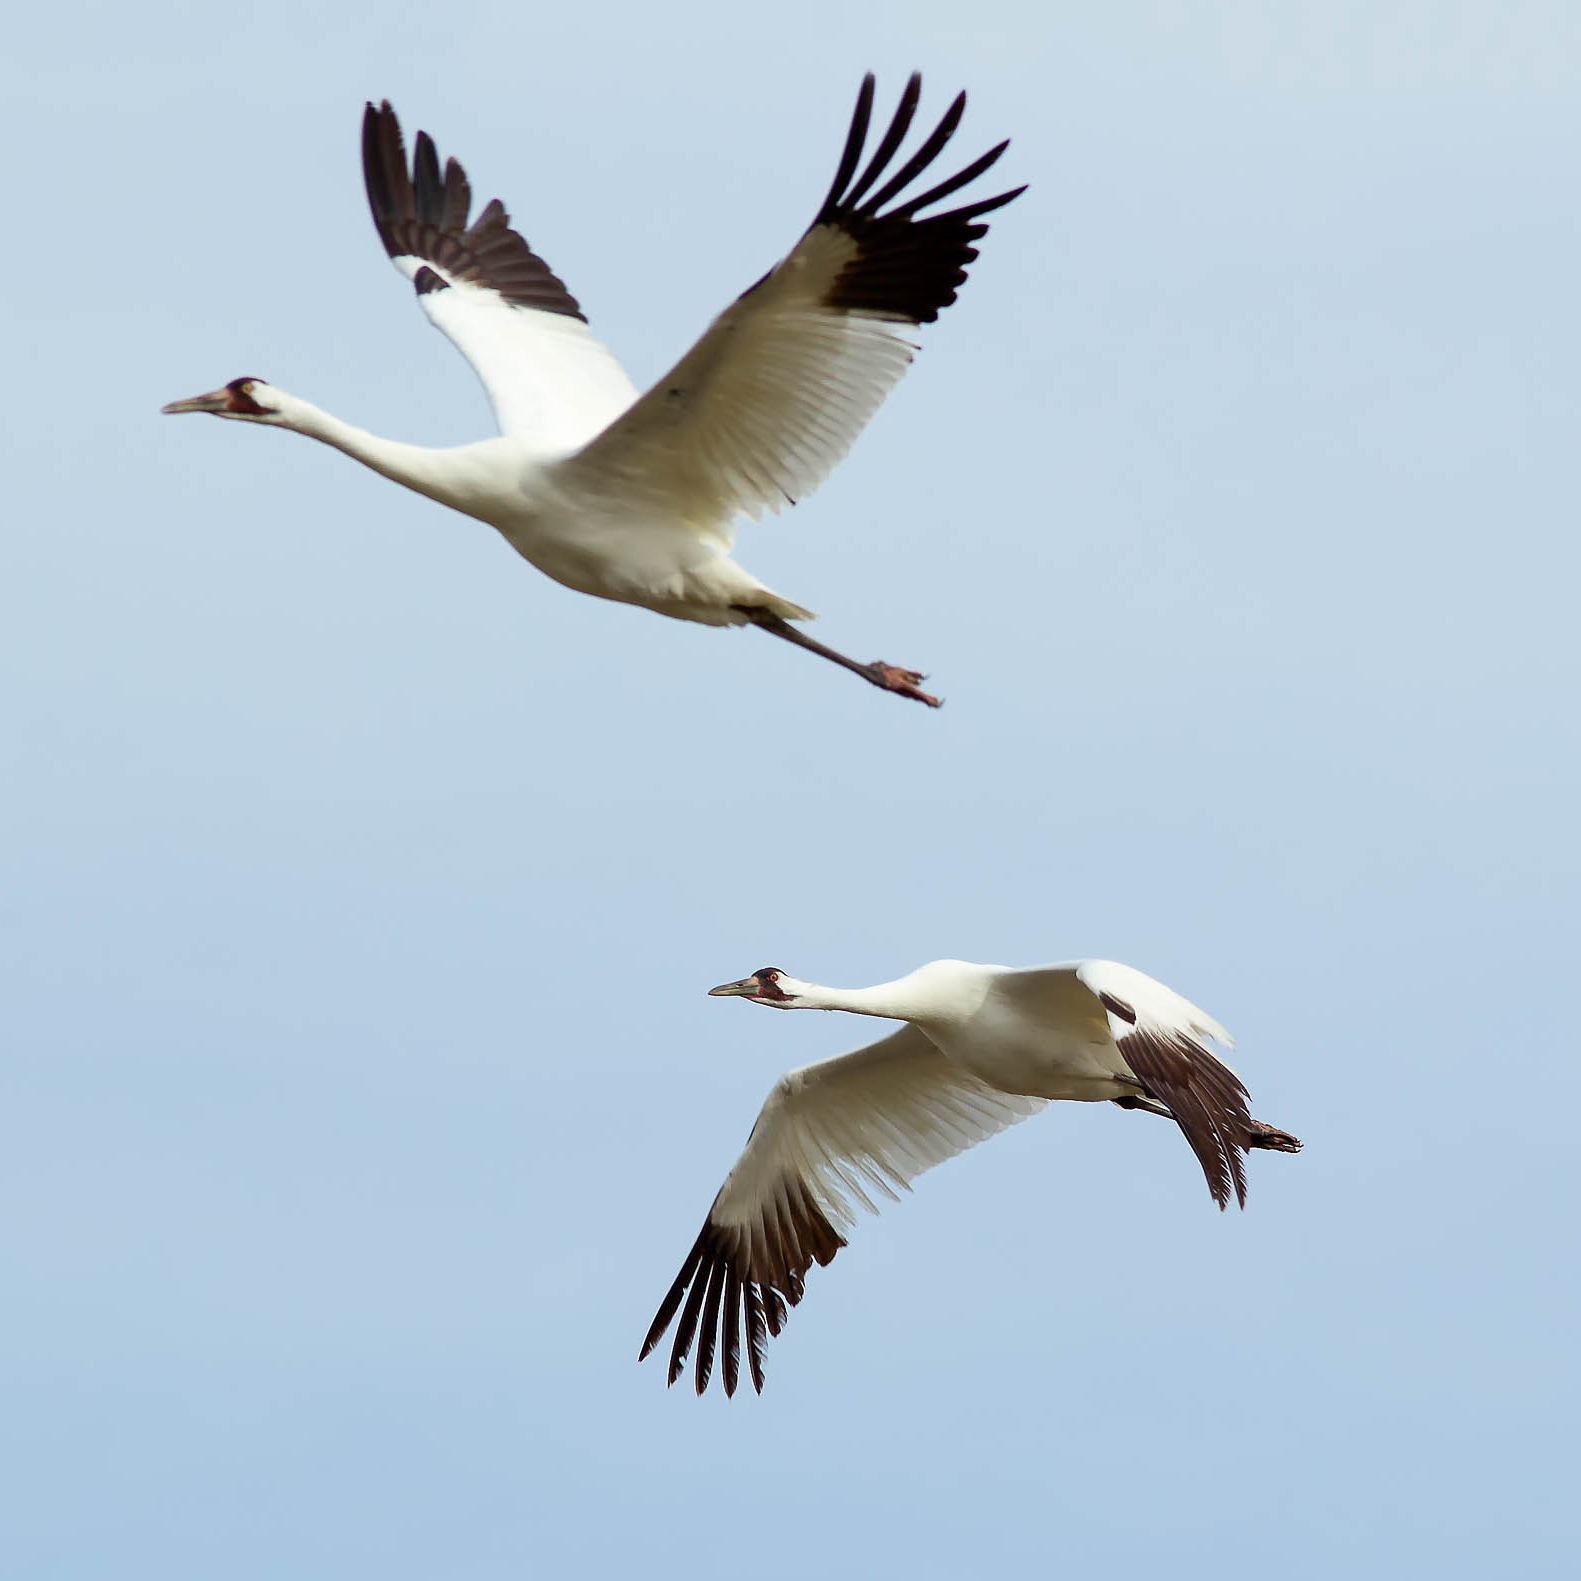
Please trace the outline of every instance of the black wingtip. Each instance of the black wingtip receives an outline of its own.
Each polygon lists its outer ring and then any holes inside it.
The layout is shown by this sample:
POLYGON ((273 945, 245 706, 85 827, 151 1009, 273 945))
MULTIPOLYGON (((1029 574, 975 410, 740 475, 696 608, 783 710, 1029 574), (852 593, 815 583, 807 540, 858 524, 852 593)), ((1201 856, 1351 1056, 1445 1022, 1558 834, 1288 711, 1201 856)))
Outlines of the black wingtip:
POLYGON ((867 74, 832 185, 812 224, 839 230, 856 243, 857 253, 837 274, 821 301, 828 309, 920 324, 932 322, 954 299, 977 252, 971 245, 987 232, 979 217, 1012 202, 1026 186, 968 203, 947 213, 922 213, 980 177, 998 161, 1008 146, 1007 138, 926 191, 902 201, 902 194, 939 156, 961 125, 967 101, 965 91, 956 94, 938 122, 911 154, 901 159, 901 146, 911 128, 920 97, 922 74, 913 72, 878 143, 863 165, 872 109, 874 77, 867 74), (897 158, 899 167, 885 173, 897 158))
POLYGON ((370 100, 365 106, 362 134, 362 156, 367 194, 377 232, 390 257, 419 259, 441 273, 444 282, 463 281, 495 292, 508 304, 586 321, 579 304, 562 282, 509 224, 508 214, 496 198, 485 205, 476 222, 468 225, 471 195, 464 169, 453 157, 441 163, 434 139, 425 131, 418 131, 409 163, 400 126, 388 99, 376 110, 370 100))

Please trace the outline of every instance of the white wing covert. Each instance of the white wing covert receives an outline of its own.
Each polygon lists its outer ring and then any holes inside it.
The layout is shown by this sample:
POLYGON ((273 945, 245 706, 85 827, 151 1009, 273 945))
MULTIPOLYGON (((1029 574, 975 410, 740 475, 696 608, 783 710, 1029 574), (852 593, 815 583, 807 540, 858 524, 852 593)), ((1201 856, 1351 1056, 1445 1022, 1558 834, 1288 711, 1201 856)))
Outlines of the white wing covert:
POLYGON ((1044 1107, 1044 1100, 1000 1092, 951 1062, 917 1029, 908 1025, 866 1048, 789 1073, 772 1090, 734 1167, 716 1197, 704 1227, 649 1329, 639 1355, 647 1357, 680 1311, 668 1372, 672 1385, 683 1371, 695 1336, 698 1344, 695 1377, 698 1394, 706 1388, 721 1338, 724 1389, 731 1396, 738 1384, 743 1316, 753 1387, 762 1391, 764 1351, 804 1292, 804 1277, 812 1264, 827 1265, 845 1241, 857 1205, 876 1212, 875 1195, 894 1199, 916 1176, 1044 1107))
POLYGON ((484 385, 501 431, 546 455, 575 450, 601 431, 636 399, 636 389, 612 354, 591 333, 576 298, 511 225, 505 209, 496 198, 469 224, 472 190, 458 161, 448 158, 441 173, 436 147, 426 132, 418 132, 410 172, 398 119, 387 100, 378 108, 366 105, 363 127, 363 166, 369 204, 380 239, 398 270, 412 282, 426 315, 462 351, 484 385))
POLYGON ((835 180, 814 222, 787 257, 724 311, 686 355, 607 430, 563 464, 566 487, 649 495, 703 528, 716 528, 738 515, 777 511, 811 491, 843 457, 911 361, 915 346, 895 329, 930 322, 953 301, 987 227, 979 217, 1012 201, 1024 187, 926 217, 918 212, 957 191, 992 167, 1008 145, 1003 141, 953 176, 883 212, 940 154, 961 121, 966 95, 958 95, 935 130, 888 180, 877 186, 910 127, 920 95, 920 77, 912 74, 890 125, 859 177, 873 103, 874 78, 865 77, 835 180))

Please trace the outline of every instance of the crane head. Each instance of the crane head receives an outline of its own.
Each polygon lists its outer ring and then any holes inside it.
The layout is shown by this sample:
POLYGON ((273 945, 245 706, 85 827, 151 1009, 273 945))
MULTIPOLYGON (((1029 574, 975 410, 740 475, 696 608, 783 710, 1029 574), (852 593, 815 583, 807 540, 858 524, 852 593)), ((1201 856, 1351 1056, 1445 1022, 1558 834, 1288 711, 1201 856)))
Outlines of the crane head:
POLYGON ((797 994, 788 990, 792 984, 797 988, 803 986, 775 967, 763 967, 744 979, 719 985, 709 990, 709 997, 740 996, 753 1002, 788 1009, 796 1002, 797 994))
POLYGON ((243 376, 212 392, 168 403, 160 409, 163 414, 172 415, 193 412, 202 412, 217 416, 253 421, 270 422, 279 415, 277 404, 270 404, 270 398, 274 393, 266 382, 255 377, 243 376))

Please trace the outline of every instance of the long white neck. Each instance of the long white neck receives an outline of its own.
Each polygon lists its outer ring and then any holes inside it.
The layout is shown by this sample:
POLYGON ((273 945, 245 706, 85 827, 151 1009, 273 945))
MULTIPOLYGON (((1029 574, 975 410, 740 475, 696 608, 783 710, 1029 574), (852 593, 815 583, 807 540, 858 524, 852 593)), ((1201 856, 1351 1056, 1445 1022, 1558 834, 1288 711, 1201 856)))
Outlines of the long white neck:
MULTIPOLYGON (((798 984, 794 989, 797 1003, 789 1008, 811 1008, 842 1011, 876 1017, 908 1021, 927 1018, 931 1008, 905 978, 897 981, 864 988, 832 988, 814 984, 798 984)), ((782 981, 782 989, 792 987, 782 981)))
POLYGON ((815 1008, 835 1010, 911 1022, 926 1030, 942 1030, 969 1019, 981 1009, 1001 969, 952 960, 933 961, 894 981, 864 988, 836 989, 789 979, 782 972, 778 987, 795 998, 795 1003, 785 1008, 815 1008))
POLYGON ((437 449, 388 440, 347 423, 297 397, 274 391, 279 403, 276 423, 335 448, 385 477, 437 501, 473 515, 478 498, 479 470, 473 448, 437 449))

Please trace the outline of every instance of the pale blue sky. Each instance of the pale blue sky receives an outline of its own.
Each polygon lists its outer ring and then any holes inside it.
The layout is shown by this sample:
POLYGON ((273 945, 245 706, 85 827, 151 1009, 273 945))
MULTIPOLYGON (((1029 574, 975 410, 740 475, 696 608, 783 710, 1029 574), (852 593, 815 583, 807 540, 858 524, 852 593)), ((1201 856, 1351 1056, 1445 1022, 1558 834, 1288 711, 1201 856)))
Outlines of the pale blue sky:
POLYGON ((12 22, 0 83, 10 157, 12 360, 1 390, 11 489, 0 555, 4 781, 5 1309, 0 1367, 4 1571, 27 1581, 489 1581, 535 1575, 802 1576, 1543 1577, 1567 1572, 1576 1390, 1575 687, 1581 31, 1565 5, 638 5, 205 4, 34 7, 12 22), (297 437, 156 414, 161 403, 251 372, 388 435, 442 444, 485 432, 483 397, 380 254, 362 199, 356 137, 363 99, 387 96, 508 206, 639 380, 653 376, 796 236, 825 189, 863 69, 890 99, 915 65, 933 107, 969 88, 968 149, 1012 135, 1006 178, 1030 181, 903 386, 826 488, 782 520, 742 531, 742 560, 847 649, 929 669, 949 706, 932 715, 756 634, 704 631, 565 593, 472 525, 297 437), (1248 1212, 1216 1214, 1188 1149, 1164 1124, 1107 1108, 1060 1108, 937 1172, 812 1278, 755 1399, 671 1393, 635 1349, 771 1081, 872 1028, 706 1000, 705 987, 771 960, 821 982, 876 982, 940 954, 1019 963, 1096 954, 1152 971, 1231 1025, 1259 1115, 1306 1138, 1301 1157, 1254 1156, 1248 1212))

